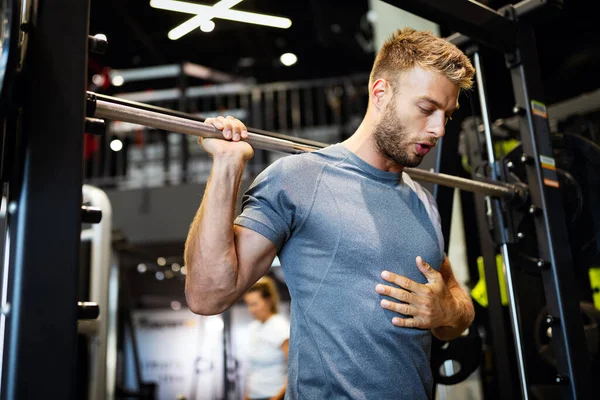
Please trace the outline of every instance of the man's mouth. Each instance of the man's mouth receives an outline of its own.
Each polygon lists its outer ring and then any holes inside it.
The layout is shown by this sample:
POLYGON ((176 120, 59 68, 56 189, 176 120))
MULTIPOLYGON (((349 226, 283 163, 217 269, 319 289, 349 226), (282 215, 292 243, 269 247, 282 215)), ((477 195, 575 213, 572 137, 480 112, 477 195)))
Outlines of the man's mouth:
POLYGON ((423 143, 418 143, 415 145, 416 151, 419 155, 423 156, 427 154, 431 149, 434 145, 430 143, 426 142, 421 142, 423 143))

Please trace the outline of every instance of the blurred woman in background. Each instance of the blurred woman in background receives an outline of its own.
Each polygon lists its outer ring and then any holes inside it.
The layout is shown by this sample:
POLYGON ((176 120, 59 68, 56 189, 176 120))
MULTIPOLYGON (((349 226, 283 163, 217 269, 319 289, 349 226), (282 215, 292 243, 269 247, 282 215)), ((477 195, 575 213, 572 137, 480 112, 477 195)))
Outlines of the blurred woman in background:
POLYGON ((287 382, 287 368, 289 333, 290 327, 289 320, 279 313, 279 294, 274 280, 268 276, 264 276, 249 289, 243 297, 250 313, 255 320, 249 326, 248 370, 245 400, 280 400, 284 399, 287 382))

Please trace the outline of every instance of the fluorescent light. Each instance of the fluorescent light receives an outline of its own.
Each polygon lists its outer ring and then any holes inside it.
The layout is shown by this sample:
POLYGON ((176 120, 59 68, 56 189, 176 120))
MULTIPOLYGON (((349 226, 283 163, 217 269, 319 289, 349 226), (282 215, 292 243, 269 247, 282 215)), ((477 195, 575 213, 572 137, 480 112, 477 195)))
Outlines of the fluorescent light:
POLYGON ((291 27, 292 23, 291 19, 262 14, 225 9, 221 10, 214 10, 213 7, 179 1, 167 0, 151 0, 150 5, 155 8, 197 15, 213 11, 214 15, 213 18, 216 18, 228 20, 255 24, 285 29, 291 27))
POLYGON ((285 53, 281 55, 280 60, 283 65, 288 66, 294 65, 297 61, 297 57, 295 54, 291 53, 285 53))
POLYGON ((215 16, 215 11, 222 10, 226 10, 238 4, 244 0, 221 0, 212 6, 209 11, 197 15, 189 20, 178 26, 169 32, 168 37, 172 40, 177 40, 197 28, 200 27, 203 32, 211 32, 215 26, 211 19, 215 16))
POLYGON ((177 40, 198 27, 202 22, 206 21, 206 17, 201 15, 197 15, 178 26, 172 29, 168 34, 168 38, 172 40, 177 40))
POLYGON ((215 27, 215 23, 211 20, 207 20, 207 21, 202 22, 200 26, 200 30, 207 33, 213 31, 215 27))
POLYGON ((119 139, 115 139, 111 141, 110 146, 111 150, 112 150, 116 152, 120 151, 123 147, 123 144, 119 139))
POLYGON ((125 82, 130 82, 142 80, 156 79, 172 77, 178 76, 181 72, 181 66, 177 64, 172 64, 168 65, 164 65, 149 67, 126 69, 112 69, 109 73, 112 82, 116 78, 125 82))

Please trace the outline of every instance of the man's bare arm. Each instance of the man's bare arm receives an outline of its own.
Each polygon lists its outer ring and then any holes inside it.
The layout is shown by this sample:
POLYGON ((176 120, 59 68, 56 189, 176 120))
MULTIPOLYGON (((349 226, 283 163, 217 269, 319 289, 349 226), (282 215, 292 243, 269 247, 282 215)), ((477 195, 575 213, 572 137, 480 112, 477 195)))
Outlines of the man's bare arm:
POLYGON ((185 292, 188 304, 193 312, 204 315, 218 314, 230 307, 254 282, 267 272, 276 254, 276 249, 273 243, 261 235, 251 230, 233 225, 242 177, 246 161, 254 155, 251 146, 239 139, 247 135, 246 127, 237 119, 221 117, 205 121, 224 131, 224 138, 232 141, 217 139, 203 139, 202 146, 214 157, 211 172, 201 204, 191 225, 186 242, 184 255, 187 271, 185 292))

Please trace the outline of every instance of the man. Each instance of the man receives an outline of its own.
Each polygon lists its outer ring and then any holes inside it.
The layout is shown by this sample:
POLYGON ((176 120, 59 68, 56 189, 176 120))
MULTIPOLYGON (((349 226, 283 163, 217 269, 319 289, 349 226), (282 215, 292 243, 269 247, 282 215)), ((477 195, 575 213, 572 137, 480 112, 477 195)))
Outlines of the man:
POLYGON ((431 399, 433 383, 429 362, 432 334, 445 341, 459 336, 471 323, 475 314, 469 296, 459 287, 443 249, 439 215, 433 197, 401 171, 406 167, 415 167, 444 134, 445 125, 458 106, 459 90, 471 88, 474 70, 468 58, 454 46, 432 34, 407 28, 394 33, 379 50, 370 76, 368 108, 362 123, 350 139, 316 152, 283 157, 262 171, 244 196, 242 214, 235 218, 236 203, 245 162, 253 156, 253 149, 241 139, 247 137, 246 127, 237 119, 221 117, 207 121, 223 131, 225 140, 205 139, 201 143, 213 158, 213 166, 200 208, 190 228, 185 254, 187 268, 186 295, 191 310, 200 314, 217 314, 227 309, 268 270, 278 253, 292 298, 287 399, 431 399))

